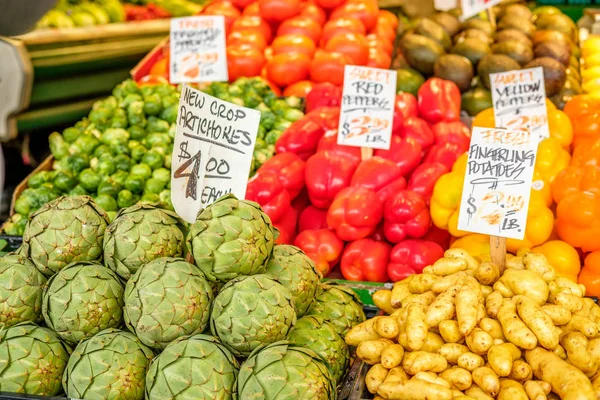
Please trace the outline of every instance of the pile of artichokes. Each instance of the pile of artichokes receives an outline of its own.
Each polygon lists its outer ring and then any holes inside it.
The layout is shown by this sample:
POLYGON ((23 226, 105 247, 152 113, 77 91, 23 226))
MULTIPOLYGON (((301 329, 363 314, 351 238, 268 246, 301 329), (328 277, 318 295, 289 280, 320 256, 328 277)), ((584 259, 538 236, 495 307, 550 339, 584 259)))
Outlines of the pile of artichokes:
POLYGON ((64 392, 68 397, 82 399, 310 399, 336 399, 336 385, 349 365, 349 350, 342 337, 349 329, 366 319, 361 305, 353 291, 340 286, 323 284, 313 262, 297 247, 275 244, 277 233, 268 217, 257 204, 227 195, 200 212, 195 223, 187 226, 174 212, 149 204, 135 205, 121 210, 110 223, 106 212, 88 196, 59 197, 34 212, 25 228, 22 248, 0 259, 0 391, 53 396, 64 392))

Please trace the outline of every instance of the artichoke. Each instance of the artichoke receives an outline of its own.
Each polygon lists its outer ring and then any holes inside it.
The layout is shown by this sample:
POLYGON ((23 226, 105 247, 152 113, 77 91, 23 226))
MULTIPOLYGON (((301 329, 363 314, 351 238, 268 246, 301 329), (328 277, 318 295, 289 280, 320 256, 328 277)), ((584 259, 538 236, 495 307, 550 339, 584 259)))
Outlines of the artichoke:
POLYGON ((255 275, 246 277, 239 277, 227 283, 216 297, 213 305, 210 323, 212 333, 220 339, 224 345, 228 348, 237 356, 246 356, 259 346, 285 339, 289 330, 296 323, 296 317, 291 292, 268 275, 255 275))
POLYGON ((326 321, 322 318, 313 316, 305 316, 297 320, 296 324, 290 331, 287 340, 296 345, 307 348, 313 351, 326 361, 332 373, 334 379, 338 382, 343 376, 349 364, 350 355, 348 346, 343 338, 337 333, 336 329, 331 323, 326 321))
POLYGON ((77 262, 69 265, 50 278, 44 294, 42 310, 46 324, 58 334, 63 340, 75 344, 94 335, 99 332, 108 328, 115 328, 121 325, 123 314, 123 287, 118 277, 114 272, 100 264, 92 262, 77 262))
POLYGON ((337 396, 335 382, 327 366, 319 356, 311 350, 285 342, 277 342, 258 349, 241 365, 238 380, 238 393, 240 399, 284 400, 292 399, 335 400, 337 396))
POLYGON ((199 334, 188 338, 180 338, 168 345, 163 352, 152 361, 146 379, 146 400, 162 400, 166 399, 181 400, 191 399, 196 400, 226 400, 237 399, 237 389, 236 382, 239 366, 238 362, 232 354, 212 336, 199 334))
POLYGON ((54 396, 62 393, 61 377, 69 359, 71 349, 53 332, 49 329, 38 326, 32 323, 23 323, 4 329, 0 330, 0 392, 12 392, 50 396, 54 396))
POLYGON ((244 200, 238 200, 233 194, 222 197, 199 213, 196 221, 191 225, 187 240, 188 251, 193 255, 195 262, 204 272, 210 280, 228 281, 238 276, 260 274, 265 272, 265 262, 271 254, 274 243, 274 229, 269 218, 256 203, 244 200))
POLYGON ((79 343, 73 352, 68 362, 62 381, 65 392, 70 398, 107 400, 116 399, 140 400, 144 398, 145 377, 148 366, 153 356, 152 350, 142 344, 136 336, 131 333, 112 329, 107 329, 86 340, 79 343))
POLYGON ((62 196, 46 204, 33 214, 25 229, 21 250, 22 254, 30 258, 39 270, 45 275, 49 277, 72 262, 79 261, 98 261, 102 254, 102 245, 104 233, 109 221, 106 212, 95 204, 90 196, 80 196, 70 197, 62 196))
POLYGON ((304 315, 314 300, 321 277, 321 275, 316 268, 314 262, 300 249, 294 246, 288 245, 276 245, 273 250, 273 254, 266 267, 266 273, 272 276, 280 283, 291 291, 293 298, 296 312, 298 318, 304 315))
POLYGON ((21 322, 39 322, 42 318, 42 302, 43 288, 46 282, 46 278, 35 266, 31 261, 22 255, 14 254, 8 254, 0 258, 0 328, 14 325, 21 322))
POLYGON ((125 291, 125 305, 124 309, 126 326, 138 336, 143 343, 154 348, 164 348, 172 341, 182 336, 200 333, 207 327, 210 313, 210 309, 214 296, 211 288, 200 269, 182 259, 172 258, 162 258, 153 261, 140 268, 136 274, 128 281, 125 291))
POLYGON ((335 326, 337 331, 340 336, 345 337, 346 333, 354 326, 366 320, 360 299, 352 289, 334 284, 321 284, 317 293, 315 300, 309 309, 306 315, 312 315, 321 317, 335 326))
POLYGON ((175 213, 155 207, 149 204, 139 204, 121 210, 111 225, 107 228, 104 238, 104 261, 105 265, 118 273, 122 278, 127 280, 143 265, 155 259, 163 257, 179 257, 183 255, 183 245, 185 237, 183 223, 175 213))

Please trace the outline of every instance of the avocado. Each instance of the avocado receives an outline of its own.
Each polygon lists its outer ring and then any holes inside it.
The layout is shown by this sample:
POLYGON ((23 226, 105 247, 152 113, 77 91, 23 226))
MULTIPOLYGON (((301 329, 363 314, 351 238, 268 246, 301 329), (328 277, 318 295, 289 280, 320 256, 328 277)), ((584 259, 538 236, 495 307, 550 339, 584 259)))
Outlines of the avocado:
POLYGON ((458 33, 461 27, 460 21, 456 17, 451 14, 444 12, 438 12, 431 17, 431 19, 440 25, 447 32, 448 36, 452 37, 458 33))
POLYGON ((415 34, 424 36, 434 40, 439 43, 443 47, 446 52, 451 48, 452 43, 450 37, 447 32, 443 29, 441 25, 432 20, 428 18, 422 18, 419 22, 414 28, 414 32, 415 34))
POLYGON ((471 64, 470 60, 463 56, 455 54, 444 54, 436 62, 434 66, 434 76, 447 80, 453 81, 457 86, 463 92, 469 89, 474 75, 473 65, 471 64))
POLYGON ((438 42, 428 37, 421 35, 410 33, 404 36, 400 42, 400 48, 404 56, 410 65, 410 66, 423 74, 428 75, 432 75, 434 65, 438 58, 444 54, 445 54, 444 49, 438 42))
POLYGON ((537 30, 532 36, 532 41, 534 47, 541 43, 546 42, 551 42, 562 43, 568 46, 572 52, 575 46, 573 41, 567 36, 560 32, 552 30, 537 30))
POLYGON ((515 17, 507 15, 501 19, 498 24, 498 30, 511 29, 516 29, 524 33, 527 37, 531 37, 536 30, 535 24, 531 23, 529 19, 519 17, 515 17))
POLYGON ((502 14, 501 12, 501 17, 505 17, 508 16, 522 18, 526 19, 531 20, 533 14, 527 6, 523 4, 511 4, 504 7, 502 14))
POLYGON ((520 65, 524 65, 533 59, 533 52, 531 47, 524 43, 514 40, 507 40, 493 45, 492 44, 491 49, 492 53, 497 54, 503 54, 508 56, 517 61, 520 65))
POLYGON ((462 26, 462 30, 471 29, 470 28, 483 30, 488 36, 492 37, 494 33, 495 29, 494 29, 489 21, 484 20, 477 18, 472 18, 463 22, 462 26))
POLYGON ((405 92, 410 93, 416 96, 419 88, 425 81, 424 77, 417 71, 413 69, 409 68, 405 68, 399 69, 397 71, 396 92, 405 92))
POLYGON ((488 89, 490 88, 490 79, 489 74, 494 73, 503 72, 522 69, 518 62, 508 56, 501 54, 488 54, 480 60, 477 69, 477 71, 484 86, 488 89))
POLYGON ((481 41, 477 39, 468 38, 458 43, 451 49, 451 53, 460 55, 465 57, 470 60, 470 61, 475 67, 483 57, 491 52, 490 48, 487 43, 481 41))
POLYGON ((462 109, 466 111, 470 116, 474 116, 485 109, 493 107, 493 103, 491 93, 490 91, 484 88, 474 88, 462 94, 461 104, 462 109))
POLYGON ((569 46, 563 43, 555 42, 544 42, 535 46, 534 51, 534 55, 536 58, 541 57, 550 57, 555 59, 560 62, 568 68, 570 62, 571 52, 569 46))
POLYGON ((525 68, 529 68, 542 67, 544 72, 546 96, 552 96, 560 91, 564 85, 566 80, 566 69, 564 65, 555 59, 548 57, 541 57, 533 60, 525 65, 525 68))
POLYGON ((556 7, 552 6, 541 6, 539 7, 538 7, 533 10, 533 14, 537 16, 539 15, 546 14, 562 14, 561 10, 556 7))
POLYGON ((530 47, 532 47, 532 42, 524 33, 519 30, 515 29, 505 29, 500 31, 499 31, 494 35, 494 39, 497 43, 509 40, 516 40, 522 43, 526 44, 530 47))
POLYGON ((482 30, 473 28, 469 28, 460 32, 459 34, 454 37, 454 43, 458 43, 468 38, 472 38, 477 39, 488 44, 488 45, 493 43, 493 39, 489 36, 488 36, 486 32, 482 30))
POLYGON ((546 14, 538 16, 535 20, 535 25, 537 29, 542 30, 547 29, 560 32, 564 34, 572 40, 575 41, 576 39, 576 31, 577 29, 575 23, 567 16, 563 14, 546 14))

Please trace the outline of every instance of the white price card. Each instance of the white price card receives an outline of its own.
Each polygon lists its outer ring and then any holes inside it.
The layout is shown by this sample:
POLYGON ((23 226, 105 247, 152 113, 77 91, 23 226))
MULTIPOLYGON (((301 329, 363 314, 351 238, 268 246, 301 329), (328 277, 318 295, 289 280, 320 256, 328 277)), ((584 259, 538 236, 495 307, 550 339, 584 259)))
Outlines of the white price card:
POLYGON ((344 73, 344 82, 337 143, 343 145, 388 150, 391 145, 391 139, 396 91, 396 81, 397 75, 396 71, 366 67, 346 65, 344 73))
POLYGON ((228 74, 226 52, 225 27, 223 16, 193 16, 195 17, 176 18, 171 20, 170 43, 170 82, 175 83, 189 83, 223 81, 228 81, 228 74))
POLYGON ((184 85, 181 93, 172 158, 171 197, 175 210, 183 220, 191 223, 195 221, 198 212, 222 196, 231 193, 241 200, 245 197, 247 183, 260 120, 260 111, 243 107, 218 99, 188 86, 184 85))
POLYGON ((458 221, 458 229, 466 231, 522 240, 525 233, 537 148, 539 141, 536 132, 518 131, 494 128, 473 127, 458 221))
POLYGON ((496 127, 500 127, 511 130, 525 130, 537 133, 540 140, 549 137, 548 118, 547 113, 544 74, 542 66, 530 69, 518 70, 490 74, 490 81, 496 127))
POLYGON ((451 10, 457 8, 458 4, 457 0, 434 0, 434 6, 435 10, 442 11, 446 11, 451 10))
POLYGON ((500 3, 502 0, 460 0, 461 9, 462 13, 460 19, 463 21, 484 11, 500 3))

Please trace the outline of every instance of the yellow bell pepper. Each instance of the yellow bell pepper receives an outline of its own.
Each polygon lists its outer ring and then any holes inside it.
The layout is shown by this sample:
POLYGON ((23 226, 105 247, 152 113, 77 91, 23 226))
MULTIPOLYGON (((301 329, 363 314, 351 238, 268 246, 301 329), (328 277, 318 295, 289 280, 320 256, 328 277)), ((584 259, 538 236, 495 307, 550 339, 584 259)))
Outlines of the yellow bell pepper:
POLYGON ((535 170, 539 172, 545 181, 552 183, 557 174, 569 165, 571 157, 568 151, 561 147, 560 142, 556 139, 551 137, 541 141, 538 147, 535 166, 535 170))
POLYGON ((533 248, 531 252, 543 254, 547 258, 549 262, 555 269, 558 275, 565 277, 575 282, 576 282, 581 268, 581 263, 579 255, 577 251, 574 247, 563 241, 559 240, 552 240, 533 248))
POLYGON ((453 241, 450 247, 453 248, 461 248, 468 252, 471 256, 475 257, 479 257, 481 259, 489 255, 490 251, 490 240, 488 235, 470 233, 453 241))
POLYGON ((531 191, 525 235, 523 240, 511 239, 507 239, 507 252, 515 253, 522 248, 531 248, 542 244, 548 240, 552 232, 554 224, 554 216, 552 212, 546 205, 545 201, 539 192, 533 190, 531 191))

